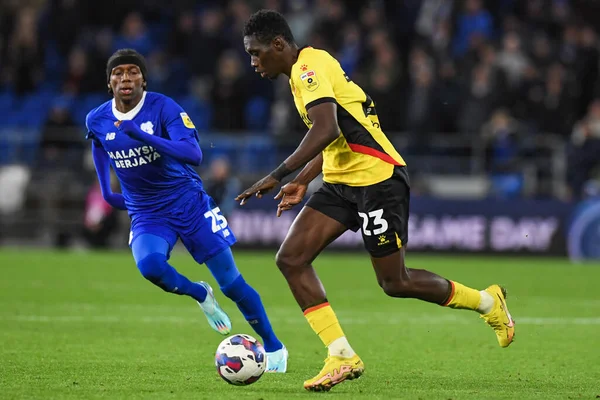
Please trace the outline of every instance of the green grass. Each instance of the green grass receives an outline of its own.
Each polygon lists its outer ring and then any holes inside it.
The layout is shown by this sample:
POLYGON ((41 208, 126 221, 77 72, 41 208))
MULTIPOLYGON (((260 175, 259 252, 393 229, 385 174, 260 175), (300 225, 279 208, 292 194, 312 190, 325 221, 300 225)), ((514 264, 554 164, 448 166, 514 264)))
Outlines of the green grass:
MULTIPOLYGON (((600 265, 573 266, 564 260, 443 256, 408 256, 411 267, 426 268, 463 283, 480 288, 494 282, 505 284, 509 291, 508 304, 517 322, 516 342, 508 349, 500 349, 492 331, 473 312, 448 309, 416 301, 387 298, 376 284, 368 259, 362 254, 326 254, 316 264, 332 304, 351 343, 367 365, 363 378, 340 385, 328 393, 307 393, 301 383, 320 370, 326 351, 305 321, 286 284, 273 263, 273 253, 237 253, 237 260, 248 281, 260 292, 276 330, 290 351, 289 374, 265 376, 249 387, 229 386, 217 376, 213 364, 214 351, 222 338, 210 329, 196 304, 188 298, 162 292, 140 277, 128 253, 65 253, 5 249, 0 252, 0 399, 55 399, 96 398, 119 399, 286 399, 290 398, 443 399, 592 399, 600 395, 600 265)), ((192 279, 203 279, 215 284, 205 268, 197 265, 184 253, 175 253, 171 262, 192 279)), ((219 300, 232 317, 235 332, 254 334, 232 303, 217 292, 219 300)))

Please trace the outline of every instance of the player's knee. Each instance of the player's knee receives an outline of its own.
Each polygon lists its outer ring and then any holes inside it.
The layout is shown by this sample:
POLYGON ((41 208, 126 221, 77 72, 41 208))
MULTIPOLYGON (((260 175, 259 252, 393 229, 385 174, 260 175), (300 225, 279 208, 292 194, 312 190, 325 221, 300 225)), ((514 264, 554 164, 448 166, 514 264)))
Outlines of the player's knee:
POLYGON ((143 277, 152 282, 156 284, 160 282, 166 266, 166 255, 159 253, 152 253, 136 263, 139 270, 143 277))
POLYGON ((405 281, 397 279, 390 279, 388 280, 384 279, 379 281, 379 285, 383 290, 385 294, 391 297, 401 298, 405 297, 409 297, 410 290, 409 285, 405 281))
POLYGON ((286 276, 292 273, 303 265, 303 261, 301 255, 291 253, 282 248, 277 252, 275 260, 276 264, 281 272, 286 276))

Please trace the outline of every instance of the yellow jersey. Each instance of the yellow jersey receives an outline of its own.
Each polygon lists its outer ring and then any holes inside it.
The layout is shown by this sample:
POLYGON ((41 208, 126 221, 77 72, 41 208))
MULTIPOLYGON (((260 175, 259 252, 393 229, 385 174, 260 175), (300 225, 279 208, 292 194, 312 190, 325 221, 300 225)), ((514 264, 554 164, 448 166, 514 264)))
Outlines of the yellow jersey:
POLYGON ((338 61, 326 51, 304 46, 300 51, 296 62, 292 67, 291 76, 289 81, 296 108, 309 130, 312 125, 307 112, 311 107, 326 102, 336 102, 338 123, 341 133, 323 152, 323 180, 328 183, 352 186, 369 186, 383 181, 391 177, 395 166, 405 166, 405 162, 381 129, 373 100, 355 83, 348 78, 338 61))

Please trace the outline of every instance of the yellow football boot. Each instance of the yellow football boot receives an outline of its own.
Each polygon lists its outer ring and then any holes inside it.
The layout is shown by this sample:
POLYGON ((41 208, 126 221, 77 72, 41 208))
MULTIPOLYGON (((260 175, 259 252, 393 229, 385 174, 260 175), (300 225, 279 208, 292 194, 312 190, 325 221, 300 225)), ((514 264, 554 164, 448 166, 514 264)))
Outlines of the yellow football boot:
POLYGON ((497 285, 493 285, 484 290, 494 298, 494 305, 492 309, 489 313, 480 316, 492 327, 497 335, 497 339, 501 347, 508 347, 513 341, 515 333, 515 323, 507 307, 506 301, 507 294, 505 289, 497 285))
POLYGON ((304 382, 304 387, 306 390, 318 392, 323 391, 328 391, 334 386, 346 380, 350 380, 358 378, 364 373, 364 364, 357 354, 352 357, 346 358, 335 356, 329 356, 325 361, 325 365, 318 375, 311 379, 304 382))

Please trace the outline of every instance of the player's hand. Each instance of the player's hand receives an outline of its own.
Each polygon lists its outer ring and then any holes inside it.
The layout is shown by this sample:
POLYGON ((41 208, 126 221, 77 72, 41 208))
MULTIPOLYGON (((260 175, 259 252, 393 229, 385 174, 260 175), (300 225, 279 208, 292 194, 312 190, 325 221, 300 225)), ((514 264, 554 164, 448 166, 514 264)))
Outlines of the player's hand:
POLYGON ((277 210, 277 217, 280 217, 284 211, 290 210, 293 207, 301 202, 305 195, 307 191, 307 185, 302 184, 292 181, 282 187, 279 192, 275 197, 276 200, 280 199, 277 210))
POLYGON ((254 195, 259 198, 262 198, 262 195, 268 192, 280 183, 276 179, 269 175, 268 175, 253 185, 235 198, 236 201, 240 201, 240 205, 244 205, 248 199, 254 195))
POLYGON ((144 133, 141 129, 136 123, 131 120, 126 120, 122 121, 116 121, 114 124, 119 130, 123 132, 129 136, 133 138, 137 138, 144 133))

